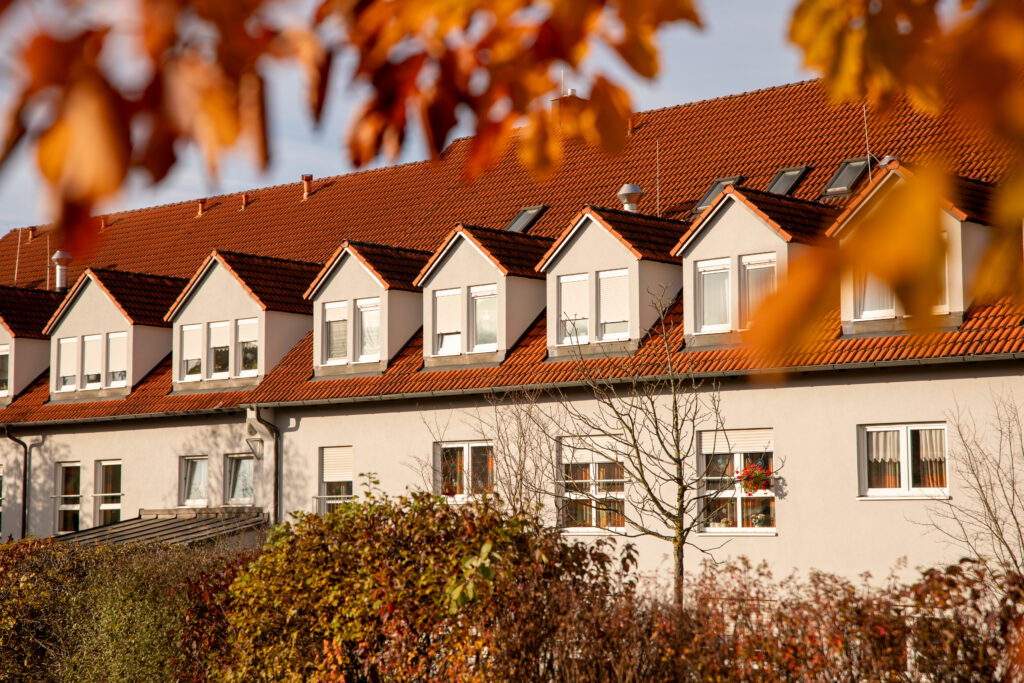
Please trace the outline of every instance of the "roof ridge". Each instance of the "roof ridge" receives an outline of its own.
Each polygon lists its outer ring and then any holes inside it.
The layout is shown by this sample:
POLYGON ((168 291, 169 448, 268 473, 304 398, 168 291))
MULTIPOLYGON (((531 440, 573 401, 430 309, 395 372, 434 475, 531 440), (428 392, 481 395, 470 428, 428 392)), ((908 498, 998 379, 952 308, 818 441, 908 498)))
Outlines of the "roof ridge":
POLYGON ((137 271, 125 270, 115 268, 97 267, 89 266, 83 272, 88 271, 96 274, 109 273, 113 273, 156 280, 160 280, 180 282, 187 282, 188 278, 183 278, 172 276, 161 275, 137 271))
POLYGON ((226 254, 230 256, 239 256, 272 261, 283 263, 288 263, 305 266, 314 266, 318 268, 322 268, 324 264, 313 261, 305 261, 293 259, 255 254, 235 250, 215 249, 216 254, 226 254))
POLYGON ((621 209, 593 204, 587 204, 586 207, 598 211, 606 211, 628 217, 637 217, 657 221, 687 226, 689 222, 678 219, 652 215, 641 212, 634 212, 621 209))
POLYGON ((796 197, 791 195, 784 195, 739 184, 741 185, 734 185, 734 188, 744 194, 751 193, 762 196, 800 203, 819 208, 834 210, 838 210, 832 205, 818 201, 796 197))
POLYGON ((499 235, 508 236, 512 236, 516 238, 527 238, 544 241, 554 241, 553 238, 527 233, 509 231, 503 228, 495 228, 462 222, 458 226, 470 230, 481 230, 499 235))
POLYGON ((792 82, 779 84, 714 97, 644 110, 639 112, 635 112, 636 116, 675 110, 739 98, 752 95, 801 86, 822 82, 822 78, 818 77, 792 82))
POLYGON ((416 249, 405 247, 398 247, 376 242, 372 242, 363 240, 349 240, 347 239, 343 242, 357 247, 362 246, 378 247, 390 250, 391 251, 400 251, 420 255, 429 255, 433 252, 424 250, 416 249))

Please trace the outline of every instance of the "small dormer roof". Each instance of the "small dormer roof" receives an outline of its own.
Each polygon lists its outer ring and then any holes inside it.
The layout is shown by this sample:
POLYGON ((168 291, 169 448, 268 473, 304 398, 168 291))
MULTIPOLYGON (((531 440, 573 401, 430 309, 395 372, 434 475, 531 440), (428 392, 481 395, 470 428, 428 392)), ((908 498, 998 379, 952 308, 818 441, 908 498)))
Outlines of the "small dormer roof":
POLYGON ((253 298, 263 310, 286 312, 312 315, 311 303, 304 299, 303 295, 309 284, 321 269, 319 264, 214 249, 166 311, 163 319, 170 322, 195 290, 213 264, 218 263, 226 269, 253 298))
POLYGON ((349 254, 359 261, 384 289, 394 289, 412 291, 417 290, 414 281, 431 256, 430 252, 393 247, 371 243, 345 240, 335 251, 304 294, 304 298, 310 299, 335 269, 345 254, 349 254))
POLYGON ((838 212, 835 208, 821 203, 728 184, 708 207, 700 214, 672 250, 672 254, 678 257, 686 247, 708 224, 711 218, 721 210, 730 199, 740 202, 757 215, 785 241, 816 245, 829 244, 825 231, 838 212))
POLYGON ((88 282, 94 282, 110 299, 132 325, 166 327, 163 312, 185 284, 183 279, 158 276, 109 269, 87 268, 69 291, 44 328, 44 334, 50 334, 56 325, 70 309, 78 295, 88 282))
POLYGON ((63 293, 47 290, 6 286, 0 285, 0 322, 11 336, 40 339, 46 339, 45 327, 64 297, 63 293))
POLYGON ((460 240, 466 240, 494 264, 503 275, 534 278, 543 277, 535 268, 537 262, 552 243, 551 239, 532 235, 492 229, 473 225, 459 224, 445 239, 421 271, 415 281, 416 286, 421 287, 426 280, 447 254, 460 240))

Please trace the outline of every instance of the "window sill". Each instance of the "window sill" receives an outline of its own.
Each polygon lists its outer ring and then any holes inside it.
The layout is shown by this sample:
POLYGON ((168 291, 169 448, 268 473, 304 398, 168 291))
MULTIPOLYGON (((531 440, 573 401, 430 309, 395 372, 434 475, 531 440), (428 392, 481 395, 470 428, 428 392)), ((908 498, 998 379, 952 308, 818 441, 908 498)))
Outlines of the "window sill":
POLYGON ((204 508, 208 507, 208 502, 205 500, 201 501, 186 501, 179 506, 179 507, 192 509, 197 508, 204 508))
POLYGON ((249 378, 258 376, 258 370, 254 370, 250 371, 243 371, 238 373, 235 377, 242 378, 249 378))
POLYGON ((726 325, 722 326, 719 326, 703 328, 693 334, 696 336, 727 333, 733 331, 731 325, 726 325))
POLYGON ((700 537, 720 537, 724 536, 733 537, 774 537, 778 536, 778 532, 776 528, 751 529, 747 529, 727 527, 728 528, 705 529, 696 533, 700 537))
POLYGON ((110 383, 107 388, 124 388, 128 385, 127 384, 126 382, 118 382, 114 383, 110 383))
POLYGON ((320 365, 325 366, 343 366, 348 364, 347 359, 328 359, 320 365))
POLYGON ((467 354, 472 354, 493 353, 497 351, 497 345, 496 344, 492 345, 487 345, 483 346, 475 347, 467 352, 467 354))
POLYGON ((898 493, 891 494, 863 495, 857 496, 856 500, 861 501, 884 501, 907 500, 930 500, 934 501, 951 500, 952 496, 945 492, 935 493, 925 493, 908 493, 904 494, 898 493))
POLYGON ((564 534, 575 536, 592 537, 618 535, 625 533, 626 527, 611 527, 607 528, 593 527, 566 527, 559 530, 564 534))
POLYGON ((207 379, 214 380, 220 380, 229 379, 230 377, 229 373, 215 373, 210 375, 207 379))
POLYGON ((373 356, 361 357, 357 360, 353 362, 353 364, 374 363, 380 363, 380 355, 373 356))

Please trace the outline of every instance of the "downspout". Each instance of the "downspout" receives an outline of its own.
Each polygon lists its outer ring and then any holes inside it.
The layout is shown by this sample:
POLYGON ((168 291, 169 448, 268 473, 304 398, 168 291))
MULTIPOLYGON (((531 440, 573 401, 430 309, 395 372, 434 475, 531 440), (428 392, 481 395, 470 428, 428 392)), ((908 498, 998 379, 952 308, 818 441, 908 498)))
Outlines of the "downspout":
POLYGON ((276 426, 261 417, 259 407, 254 407, 254 417, 257 422, 267 429, 273 438, 274 460, 273 510, 271 524, 275 525, 280 522, 281 512, 280 492, 281 488, 281 461, 282 457, 280 445, 281 443, 280 431, 276 426))
POLYGON ((21 539, 26 538, 28 513, 29 507, 29 478, 30 459, 29 448, 26 442, 15 436, 10 433, 10 427, 7 425, 3 425, 4 437, 12 441, 20 446, 23 452, 22 498, 23 498, 20 535, 21 539))

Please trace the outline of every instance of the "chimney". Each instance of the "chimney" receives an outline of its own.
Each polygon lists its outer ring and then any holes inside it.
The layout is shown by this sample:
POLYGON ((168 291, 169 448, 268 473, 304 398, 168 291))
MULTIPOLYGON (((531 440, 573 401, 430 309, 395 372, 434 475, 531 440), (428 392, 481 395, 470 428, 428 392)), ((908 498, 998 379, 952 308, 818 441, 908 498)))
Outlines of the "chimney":
POLYGON ((313 176, 310 174, 302 174, 303 190, 303 201, 306 201, 309 197, 311 193, 311 184, 313 176))
POLYGON ((28 228, 28 241, 32 241, 36 236, 37 232, 35 226, 28 228))
POLYGON ((617 195, 618 199, 622 202, 623 210, 630 212, 637 212, 639 202, 644 192, 638 185, 626 183, 621 187, 617 195))
POLYGON ((196 217, 202 217, 204 213, 205 209, 205 199, 199 199, 197 202, 197 212, 196 217))
POLYGON ((101 216, 100 219, 100 226, 99 228, 101 232, 105 230, 107 227, 107 221, 105 216, 101 216))
POLYGON ((551 99, 551 106, 552 118, 557 125, 561 128, 562 122, 563 114, 570 120, 581 113, 587 104, 587 100, 578 96, 575 89, 569 88, 564 95, 551 99))
POLYGON ((52 255, 51 259, 55 265, 55 291, 64 292, 67 288, 67 264, 71 259, 71 255, 64 251, 57 251, 52 255))
POLYGON ((244 191, 241 196, 241 210, 245 210, 248 204, 249 200, 248 193, 244 191))

